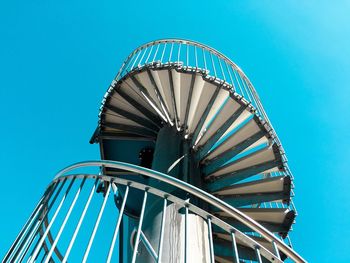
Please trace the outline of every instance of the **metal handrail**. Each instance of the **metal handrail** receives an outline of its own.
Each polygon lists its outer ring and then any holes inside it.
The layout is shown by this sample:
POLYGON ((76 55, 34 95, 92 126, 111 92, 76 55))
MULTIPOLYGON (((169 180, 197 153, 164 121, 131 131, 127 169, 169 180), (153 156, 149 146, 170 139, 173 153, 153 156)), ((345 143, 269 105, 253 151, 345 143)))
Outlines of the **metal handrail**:
POLYGON ((208 193, 200 189, 178 179, 163 173, 132 164, 115 161, 101 160, 103 161, 92 161, 80 162, 67 167, 58 172, 51 184, 55 183, 63 177, 66 177, 68 172, 78 168, 87 167, 102 167, 114 168, 128 171, 147 176, 154 179, 164 182, 187 192, 192 195, 214 206, 242 223, 259 234, 269 242, 276 245, 277 249, 282 252, 295 262, 306 262, 301 256, 285 244, 264 227, 237 209, 208 193))

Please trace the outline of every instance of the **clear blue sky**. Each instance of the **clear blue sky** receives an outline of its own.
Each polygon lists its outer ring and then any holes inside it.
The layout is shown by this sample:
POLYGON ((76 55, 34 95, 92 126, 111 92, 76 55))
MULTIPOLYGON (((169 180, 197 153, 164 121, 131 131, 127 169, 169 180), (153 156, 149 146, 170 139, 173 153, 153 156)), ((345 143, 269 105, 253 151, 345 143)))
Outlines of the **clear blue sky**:
POLYGON ((349 200, 350 174, 347 166, 350 162, 349 138, 350 132, 350 1, 344 1, 185 1, 71 1, 23 1, 13 0, 0 2, 0 139, 1 188, 0 193, 0 257, 2 257, 27 218, 41 194, 56 172, 63 167, 77 161, 99 158, 98 146, 87 143, 97 123, 98 108, 103 95, 124 59, 132 49, 145 42, 156 39, 170 37, 186 38, 205 43, 221 51, 236 62, 246 73, 256 87, 273 124, 287 152, 291 168, 295 175, 296 195, 295 201, 299 214, 292 236, 296 250, 310 262, 349 262, 350 210, 349 200))

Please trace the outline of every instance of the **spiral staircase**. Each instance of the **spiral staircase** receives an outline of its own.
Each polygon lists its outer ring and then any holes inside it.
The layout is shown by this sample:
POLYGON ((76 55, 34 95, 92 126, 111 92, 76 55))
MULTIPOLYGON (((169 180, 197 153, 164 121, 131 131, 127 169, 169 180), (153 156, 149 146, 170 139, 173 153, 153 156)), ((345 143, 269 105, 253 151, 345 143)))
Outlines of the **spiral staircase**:
MULTIPOLYGON (((32 223, 50 216, 50 202, 55 202, 54 192, 67 181, 96 179, 92 193, 102 193, 106 201, 111 191, 119 214, 106 262, 111 260, 113 251, 123 215, 135 221, 135 230, 130 240, 130 231, 119 235, 119 243, 131 242, 132 250, 128 261, 136 262, 141 249, 148 252, 150 261, 165 262, 163 248, 167 206, 172 203, 184 208, 185 230, 180 230, 185 248, 180 257, 171 262, 194 262, 190 254, 188 235, 190 225, 188 218, 193 215, 203 218, 207 229, 205 233, 207 241, 201 262, 281 262, 288 258, 295 262, 305 262, 291 247, 289 235, 297 213, 292 201, 293 193, 293 177, 288 167, 284 151, 251 83, 239 67, 218 51, 196 42, 176 39, 168 39, 148 43, 134 50, 125 61, 104 97, 100 111, 98 126, 90 142, 99 143, 102 159, 107 161, 81 163, 68 168, 59 173, 48 189, 50 196, 44 201, 46 208, 44 216, 39 210, 32 215, 32 223), (158 199, 163 202, 159 236, 155 239, 148 236, 148 232, 142 228, 145 214, 147 218, 147 194, 151 196, 148 206, 154 206, 158 199), (100 175, 66 174, 78 167, 100 166, 100 175)), ((21 251, 24 237, 20 235, 5 257, 4 262, 21 261, 27 257, 28 262, 36 262, 42 249, 44 262, 56 261, 66 262, 70 251, 61 254, 54 237, 48 238, 52 230, 49 223, 41 223, 35 231, 38 235, 37 244, 32 247, 29 236, 25 251, 21 251)), ((94 238, 82 258, 85 263, 94 238)), ((119 254, 127 253, 125 249, 119 249, 119 254)), ((125 261, 122 256, 118 261, 125 261)))

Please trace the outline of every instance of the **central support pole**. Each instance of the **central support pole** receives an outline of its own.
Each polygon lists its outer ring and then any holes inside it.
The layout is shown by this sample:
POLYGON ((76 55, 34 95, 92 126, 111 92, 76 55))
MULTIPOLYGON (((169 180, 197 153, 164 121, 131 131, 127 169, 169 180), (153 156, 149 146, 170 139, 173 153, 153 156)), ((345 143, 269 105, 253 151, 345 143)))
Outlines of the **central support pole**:
MULTIPOLYGON (((153 248, 160 256, 157 262, 210 262, 210 254, 207 222, 201 217, 189 212, 187 208, 168 202, 164 206, 164 200, 150 196, 149 204, 145 212, 143 231, 146 237, 153 248)), ((156 144, 153 160, 152 169, 161 172, 166 173, 179 179, 185 181, 192 183, 199 180, 194 180, 193 176, 199 176, 199 173, 194 173, 195 169, 192 166, 190 150, 188 143, 174 127, 164 127, 159 131, 156 144)), ((191 197, 185 193, 181 192, 177 189, 166 186, 156 181, 150 181, 151 185, 177 196, 185 200, 191 197)), ((151 255, 148 251, 144 244, 139 244, 139 251, 138 262, 154 262, 151 255)))

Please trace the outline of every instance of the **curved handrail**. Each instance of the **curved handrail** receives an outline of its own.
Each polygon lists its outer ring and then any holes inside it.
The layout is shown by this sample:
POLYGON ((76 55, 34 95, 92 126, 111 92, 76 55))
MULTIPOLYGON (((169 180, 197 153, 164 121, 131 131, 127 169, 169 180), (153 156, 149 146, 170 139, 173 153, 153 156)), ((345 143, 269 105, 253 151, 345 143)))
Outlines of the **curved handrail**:
POLYGON ((221 200, 202 190, 178 179, 163 173, 146 168, 131 164, 122 162, 105 160, 99 161, 90 161, 80 162, 69 166, 59 171, 55 177, 53 182, 65 176, 65 174, 75 169, 85 167, 101 166, 105 167, 125 170, 144 175, 149 177, 169 184, 185 191, 195 196, 220 209, 261 235, 265 239, 270 242, 275 242, 277 248, 290 258, 296 262, 306 262, 301 256, 276 237, 264 227, 237 209, 224 202, 221 200))

